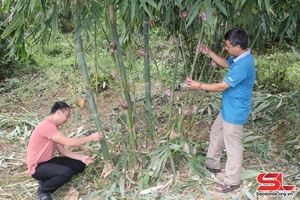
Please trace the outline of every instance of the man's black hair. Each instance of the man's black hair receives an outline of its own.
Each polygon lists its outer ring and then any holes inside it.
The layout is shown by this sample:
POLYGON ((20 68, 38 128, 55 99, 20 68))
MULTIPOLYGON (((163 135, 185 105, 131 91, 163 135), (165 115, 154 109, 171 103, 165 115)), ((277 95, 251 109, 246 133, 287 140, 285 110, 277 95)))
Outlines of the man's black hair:
POLYGON ((49 114, 53 114, 58 110, 64 110, 68 108, 70 109, 70 106, 66 103, 62 101, 58 101, 60 102, 57 102, 53 105, 51 109, 51 113, 49 114))
POLYGON ((230 30, 225 34, 224 38, 225 40, 229 40, 231 45, 234 46, 240 45, 240 46, 243 50, 248 48, 248 37, 245 31, 241 28, 235 28, 230 30))

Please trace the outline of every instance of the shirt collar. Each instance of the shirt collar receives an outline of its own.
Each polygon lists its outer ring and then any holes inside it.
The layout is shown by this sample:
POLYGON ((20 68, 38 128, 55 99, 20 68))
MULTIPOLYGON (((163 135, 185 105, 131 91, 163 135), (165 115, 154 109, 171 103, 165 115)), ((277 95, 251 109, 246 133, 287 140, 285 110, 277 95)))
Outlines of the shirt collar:
POLYGON ((251 55, 251 50, 249 47, 246 52, 240 55, 234 59, 233 60, 234 63, 243 58, 249 55, 250 53, 251 55))

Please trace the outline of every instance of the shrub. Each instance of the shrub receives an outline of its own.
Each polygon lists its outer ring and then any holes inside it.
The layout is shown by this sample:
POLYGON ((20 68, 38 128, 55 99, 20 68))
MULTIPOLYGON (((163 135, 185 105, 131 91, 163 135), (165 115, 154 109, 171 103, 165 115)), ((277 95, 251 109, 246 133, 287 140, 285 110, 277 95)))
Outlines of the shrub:
POLYGON ((262 87, 269 90, 272 93, 288 92, 293 91, 300 88, 300 60, 298 60, 295 54, 290 52, 278 52, 280 53, 275 53, 268 56, 263 55, 258 57, 256 60, 257 84, 262 87))

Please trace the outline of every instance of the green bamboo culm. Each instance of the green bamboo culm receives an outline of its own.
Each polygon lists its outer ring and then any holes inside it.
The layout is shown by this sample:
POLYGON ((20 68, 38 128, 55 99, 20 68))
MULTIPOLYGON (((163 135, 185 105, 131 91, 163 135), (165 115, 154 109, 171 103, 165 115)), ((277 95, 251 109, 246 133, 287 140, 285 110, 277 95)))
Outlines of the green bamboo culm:
POLYGON ((130 157, 130 163, 132 166, 136 166, 137 162, 136 157, 134 152, 135 152, 137 148, 136 141, 136 136, 134 131, 133 130, 134 121, 133 118, 133 107, 129 91, 129 89, 127 81, 126 72, 123 59, 121 47, 119 40, 117 27, 116 20, 114 12, 114 8, 112 4, 110 5, 105 1, 108 8, 108 13, 110 25, 113 36, 114 41, 117 47, 115 53, 114 51, 114 55, 116 58, 116 63, 118 67, 118 70, 120 74, 121 82, 121 86, 123 90, 123 95, 128 105, 126 116, 127 121, 127 125, 129 133, 129 140, 133 154, 130 157))
POLYGON ((143 22, 144 38, 144 50, 145 54, 144 59, 144 69, 145 87, 145 91, 146 111, 146 124, 147 134, 149 138, 153 138, 152 131, 152 124, 153 118, 151 104, 151 89, 150 70, 150 56, 149 37, 149 17, 146 11, 143 11, 144 23, 143 22))
MULTIPOLYGON (((198 49, 201 44, 202 41, 203 31, 205 27, 205 23, 203 22, 202 21, 201 31, 200 29, 200 34, 194 58, 191 70, 189 77, 192 78, 193 78, 194 69, 196 64, 196 62, 198 55, 198 49)), ((178 123, 177 130, 178 133, 182 133, 183 126, 183 122, 184 116, 183 111, 179 117, 178 123)), ((189 93, 190 93, 189 90, 187 90, 185 99, 183 109, 186 109, 188 105, 189 93)))
MULTIPOLYGON (((178 44, 177 42, 176 47, 175 64, 173 74, 172 80, 171 95, 171 99, 169 109, 169 114, 167 127, 167 131, 168 133, 171 129, 172 121, 173 112, 174 100, 174 93, 176 80, 178 68, 179 51, 180 45, 180 41, 178 38, 178 44)), ((181 29, 180 27, 179 31, 181 29)), ((181 28, 181 25, 180 26, 181 28)))
MULTIPOLYGON (((93 117, 97 130, 103 132, 103 131, 102 124, 100 120, 100 117, 91 88, 90 79, 88 73, 85 59, 83 51, 83 48, 81 34, 81 20, 80 16, 81 12, 81 5, 79 1, 77 1, 77 7, 75 15, 75 20, 76 28, 75 26, 76 37, 76 41, 78 56, 80 68, 81 68, 83 76, 85 83, 86 91, 89 103, 90 106, 93 114, 93 117)), ((107 144, 105 140, 100 141, 102 149, 103 155, 105 161, 110 161, 110 157, 108 148, 107 144)), ((104 133, 103 133, 104 137, 105 137, 104 133)))

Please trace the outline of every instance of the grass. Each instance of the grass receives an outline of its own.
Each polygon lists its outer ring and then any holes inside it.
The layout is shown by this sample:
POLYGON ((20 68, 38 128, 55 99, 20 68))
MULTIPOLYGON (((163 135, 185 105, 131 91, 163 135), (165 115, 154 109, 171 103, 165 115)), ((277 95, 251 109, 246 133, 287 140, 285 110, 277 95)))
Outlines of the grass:
MULTIPOLYGON (((243 138, 245 150, 244 161, 244 171, 241 176, 242 188, 236 193, 221 195, 215 193, 213 187, 223 179, 224 172, 215 177, 204 168, 206 150, 208 146, 209 130, 217 114, 220 103, 219 94, 210 94, 205 99, 206 107, 201 110, 191 131, 186 131, 189 124, 190 117, 184 118, 184 130, 188 136, 183 141, 172 129, 168 134, 164 134, 167 120, 168 100, 165 96, 163 87, 153 87, 153 108, 156 118, 154 126, 157 137, 151 140, 145 136, 145 125, 143 96, 142 69, 138 59, 128 70, 129 77, 132 87, 133 100, 135 105, 135 131, 137 135, 138 150, 133 152, 129 147, 124 116, 125 111, 119 106, 119 91, 117 81, 111 77, 110 73, 115 67, 108 52, 99 49, 97 63, 91 53, 87 57, 88 64, 91 74, 100 74, 101 80, 109 79, 110 83, 105 90, 101 89, 95 94, 115 170, 107 174, 102 174, 104 166, 100 144, 90 143, 84 148, 77 148, 73 150, 91 155, 96 159, 94 164, 88 166, 85 172, 75 177, 52 196, 57 199, 126 199, 253 199, 258 184, 255 178, 259 172, 282 172, 284 176, 284 184, 293 184, 300 185, 298 159, 299 140, 299 91, 287 93, 271 94, 259 87, 254 94, 252 112, 245 129, 243 138), (138 156, 138 165, 131 167, 128 154, 138 156)), ((34 126, 38 121, 49 114, 50 107, 54 101, 65 100, 72 106, 73 116, 65 126, 61 127, 62 132, 73 137, 81 137, 87 131, 94 128, 91 113, 87 101, 83 106, 79 106, 77 100, 79 95, 85 95, 83 83, 72 48, 69 43, 62 42, 53 46, 47 47, 43 53, 37 52, 34 57, 41 67, 33 73, 23 75, 4 86, 6 92, 2 92, 0 102, 1 109, 0 120, 0 144, 1 148, 0 157, 1 192, 0 197, 4 199, 34 199, 37 186, 36 182, 27 174, 25 161, 27 141, 34 126)), ((175 126, 177 116, 180 111, 185 92, 180 90, 175 92, 176 98, 173 121, 175 126)), ((162 71, 162 77, 170 76, 170 68, 165 67, 162 71)), ((224 167, 226 158, 225 153, 222 162, 224 167)), ((299 188, 294 195, 298 196, 299 188)))

